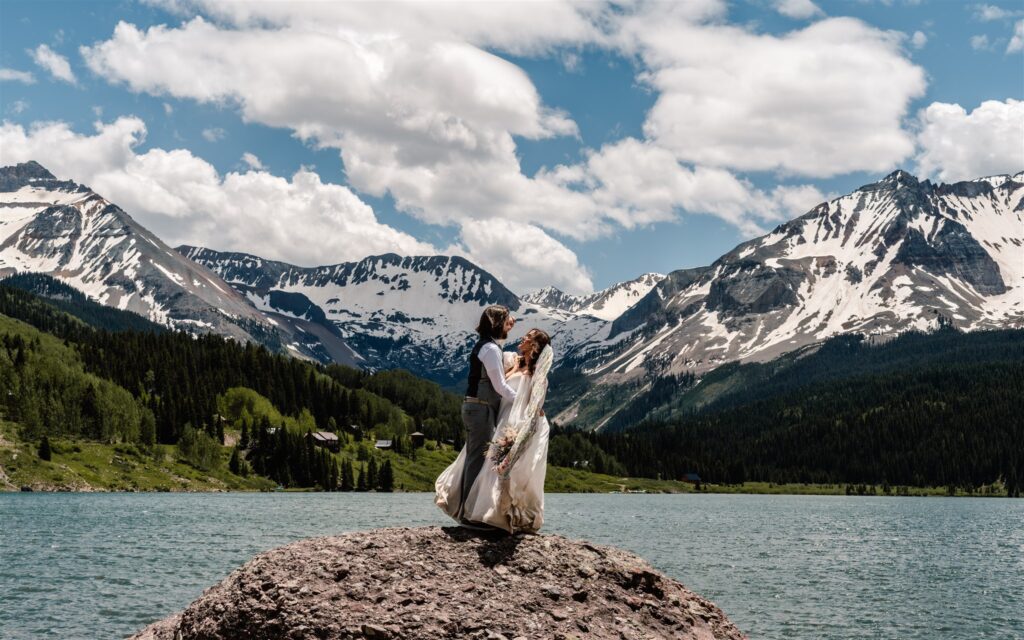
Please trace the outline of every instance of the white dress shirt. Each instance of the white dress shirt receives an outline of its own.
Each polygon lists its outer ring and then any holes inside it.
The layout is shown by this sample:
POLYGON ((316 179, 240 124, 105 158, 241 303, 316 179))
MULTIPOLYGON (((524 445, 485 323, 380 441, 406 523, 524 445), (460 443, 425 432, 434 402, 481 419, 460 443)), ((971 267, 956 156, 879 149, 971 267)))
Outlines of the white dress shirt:
POLYGON ((503 355, 499 346, 493 342, 488 342, 479 349, 478 357, 484 366, 493 388, 501 396, 511 401, 515 399, 516 393, 507 383, 504 372, 503 355))

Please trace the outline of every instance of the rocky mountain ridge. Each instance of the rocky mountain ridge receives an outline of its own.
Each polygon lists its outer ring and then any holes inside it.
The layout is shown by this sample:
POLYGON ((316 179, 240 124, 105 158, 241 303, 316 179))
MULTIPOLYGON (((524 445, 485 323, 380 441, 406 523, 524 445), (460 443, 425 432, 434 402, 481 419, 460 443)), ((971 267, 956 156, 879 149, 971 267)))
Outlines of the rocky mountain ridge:
POLYGON ((634 384, 641 388, 662 376, 705 372, 729 361, 764 361, 842 333, 860 333, 882 338, 910 330, 930 330, 944 323, 964 330, 1024 326, 1024 173, 950 184, 935 184, 899 170, 879 181, 822 205, 760 237, 741 244, 708 267, 672 272, 644 298, 614 321, 608 339, 581 346, 567 364, 585 373, 593 386, 589 396, 581 397, 555 419, 571 423, 581 404, 598 401, 606 385, 634 384))
MULTIPOLYGON (((28 271, 52 274, 104 304, 133 310, 165 325, 252 340, 308 358, 354 364, 373 369, 402 367, 454 389, 461 384, 478 314, 488 304, 506 304, 519 318, 512 342, 534 325, 551 333, 561 366, 583 374, 596 395, 579 397, 583 404, 602 397, 607 385, 642 386, 667 375, 705 372, 729 361, 764 361, 842 333, 862 333, 884 338, 910 329, 927 330, 943 322, 965 330, 1022 325, 1024 312, 1024 173, 938 185, 901 171, 817 207, 761 237, 742 243, 710 266, 642 276, 588 296, 573 296, 550 287, 519 297, 486 271, 461 257, 380 255, 337 265, 301 267, 248 254, 185 246, 172 251, 123 211, 83 185, 58 179, 34 162, 0 169, 0 274, 28 271)), ((575 414, 571 407, 557 418, 570 422, 575 414)))
POLYGON ((554 287, 546 287, 523 295, 522 300, 540 305, 574 313, 593 316, 608 321, 614 321, 650 292, 666 276, 656 273, 648 273, 631 280, 615 284, 601 291, 581 296, 566 293, 554 287))
POLYGON ((213 332, 242 341, 252 341, 308 358, 354 362, 354 355, 337 335, 307 331, 309 323, 260 311, 209 270, 174 251, 117 206, 84 185, 58 179, 35 161, 0 169, 0 276, 28 272, 49 274, 78 289, 100 304, 132 311, 160 324, 193 332, 213 332))
POLYGON ((469 353, 475 341, 474 330, 482 309, 489 304, 503 304, 512 310, 519 321, 509 340, 516 340, 533 326, 550 332, 561 354, 586 341, 602 338, 610 326, 608 322, 592 317, 528 302, 515 295, 488 272, 459 256, 424 256, 404 257, 393 254, 374 256, 355 262, 315 267, 301 267, 248 254, 181 245, 177 251, 217 273, 258 308, 270 312, 294 315, 334 327, 361 356, 363 365, 373 368, 404 368, 453 388, 463 382, 469 353))

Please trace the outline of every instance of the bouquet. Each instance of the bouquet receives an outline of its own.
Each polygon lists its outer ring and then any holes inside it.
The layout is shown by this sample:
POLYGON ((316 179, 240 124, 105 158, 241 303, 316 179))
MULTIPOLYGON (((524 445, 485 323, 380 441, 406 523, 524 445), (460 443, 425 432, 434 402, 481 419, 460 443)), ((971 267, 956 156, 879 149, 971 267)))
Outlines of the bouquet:
POLYGON ((503 471, 502 465, 511 451, 516 442, 516 433, 510 429, 506 429, 503 433, 494 440, 489 443, 489 447, 487 453, 488 458, 499 472, 503 471))

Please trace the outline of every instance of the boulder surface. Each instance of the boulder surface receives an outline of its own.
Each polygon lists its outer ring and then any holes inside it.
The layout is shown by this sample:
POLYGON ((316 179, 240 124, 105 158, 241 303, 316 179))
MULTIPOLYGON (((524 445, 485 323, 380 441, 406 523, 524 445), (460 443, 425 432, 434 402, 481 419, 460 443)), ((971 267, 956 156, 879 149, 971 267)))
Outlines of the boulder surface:
POLYGON ((654 569, 638 556, 618 549, 555 535, 512 536, 476 532, 461 528, 424 527, 383 529, 305 540, 259 554, 204 594, 182 612, 149 626, 132 638, 150 640, 232 639, 477 638, 482 639, 551 638, 635 638, 740 639, 745 637, 719 608, 654 569))

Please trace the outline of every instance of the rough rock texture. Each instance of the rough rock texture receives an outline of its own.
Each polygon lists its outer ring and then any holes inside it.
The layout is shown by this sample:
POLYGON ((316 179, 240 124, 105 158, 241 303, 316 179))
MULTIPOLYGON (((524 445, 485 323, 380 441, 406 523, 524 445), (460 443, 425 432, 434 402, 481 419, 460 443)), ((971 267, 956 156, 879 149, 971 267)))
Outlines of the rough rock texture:
POLYGON ((311 639, 316 638, 612 638, 619 639, 648 638, 737 639, 745 637, 718 608, 657 571, 632 553, 553 535, 519 536, 480 534, 461 528, 384 529, 302 541, 258 555, 179 614, 148 627, 133 638, 151 640, 253 638, 311 639))

